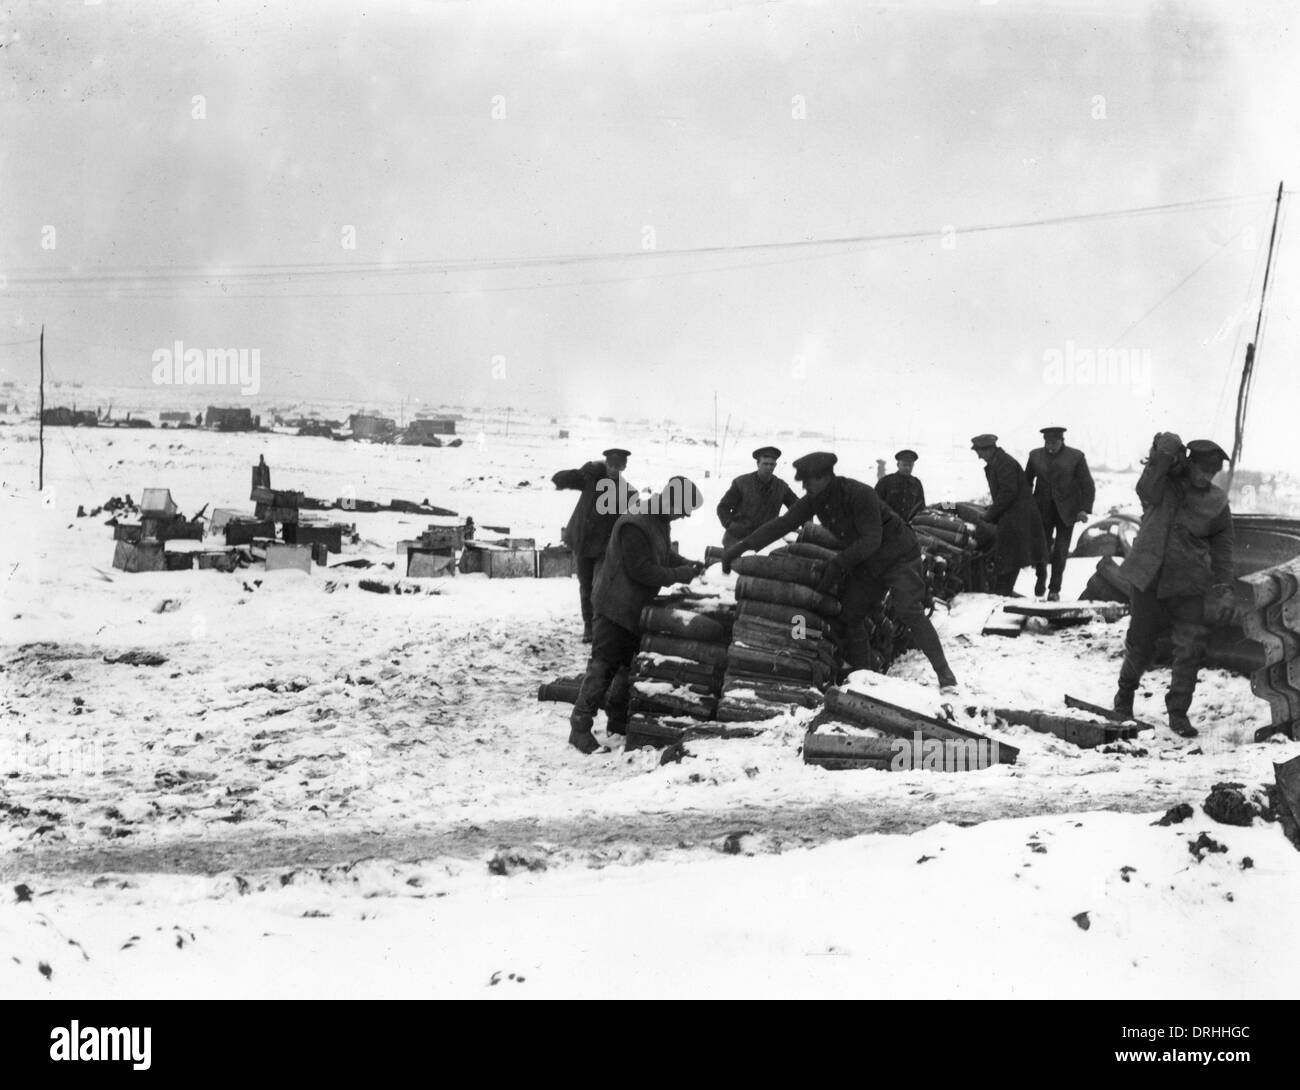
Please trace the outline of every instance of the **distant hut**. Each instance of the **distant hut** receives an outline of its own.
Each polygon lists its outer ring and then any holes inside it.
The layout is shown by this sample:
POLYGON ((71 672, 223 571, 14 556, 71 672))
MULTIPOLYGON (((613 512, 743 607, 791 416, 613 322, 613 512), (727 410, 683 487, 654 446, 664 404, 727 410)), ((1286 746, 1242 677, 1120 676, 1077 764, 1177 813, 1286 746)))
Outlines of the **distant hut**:
POLYGON ((393 442, 397 434, 396 422, 391 418, 362 413, 357 413, 349 417, 348 423, 354 440, 387 443, 393 442))
POLYGON ((54 407, 43 410, 41 416, 41 423, 46 426, 61 426, 72 427, 83 426, 94 427, 98 425, 98 417, 94 411, 84 410, 77 410, 64 407, 54 407))
POLYGON ((207 428, 223 432, 256 431, 261 420, 254 417, 250 409, 246 407, 223 407, 209 406, 206 414, 207 428))
POLYGON ((444 418, 424 418, 414 420, 405 430, 401 440, 404 445, 416 445, 437 447, 442 445, 441 435, 455 435, 455 422, 444 418))

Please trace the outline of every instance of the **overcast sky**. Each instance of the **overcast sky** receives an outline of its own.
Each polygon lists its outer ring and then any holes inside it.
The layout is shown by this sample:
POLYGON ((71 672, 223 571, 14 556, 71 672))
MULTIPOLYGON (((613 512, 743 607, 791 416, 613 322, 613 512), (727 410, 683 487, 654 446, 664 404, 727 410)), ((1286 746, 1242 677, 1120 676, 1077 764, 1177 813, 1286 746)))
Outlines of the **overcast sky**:
MULTIPOLYGON (((598 2, 179 3, 106 1, 9 7, 0 18, 0 341, 20 340, 45 323, 51 366, 62 379, 148 385, 159 346, 260 348, 263 396, 331 395, 370 404, 403 397, 597 415, 712 420, 713 398, 750 432, 777 426, 943 444, 992 430, 1023 450, 1043 424, 1061 423, 1099 455, 1145 446, 1158 426, 1231 444, 1231 401, 1255 314, 1277 181, 1300 188, 1300 109, 1292 3, 848 3, 598 2), (1052 383, 1051 363, 1108 348, 1131 354, 1128 384, 1052 383), (971 228, 1235 197, 1209 206, 996 231, 971 228), (923 237, 807 248, 755 245, 898 234, 923 237)), ((1297 225, 1284 220, 1246 463, 1289 464, 1290 406, 1300 403, 1297 225)), ((33 378, 29 354, 0 349, 5 378, 33 378)))

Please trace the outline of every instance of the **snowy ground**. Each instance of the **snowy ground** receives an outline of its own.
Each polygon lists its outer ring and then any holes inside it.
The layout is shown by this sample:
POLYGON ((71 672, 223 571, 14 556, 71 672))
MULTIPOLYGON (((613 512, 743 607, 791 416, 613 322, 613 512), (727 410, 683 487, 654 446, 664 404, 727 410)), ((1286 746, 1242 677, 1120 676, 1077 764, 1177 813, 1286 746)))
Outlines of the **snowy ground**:
MULTIPOLYGON (((374 595, 356 585, 377 571, 126 574, 111 569, 111 529, 74 511, 147 486, 168 487, 185 513, 209 505, 248 509, 249 466, 265 453, 276 486, 328 497, 425 499, 542 543, 556 540, 574 498, 549 486, 550 473, 595 455, 614 435, 551 441, 541 425, 450 450, 366 446, 284 436, 80 429, 49 432, 44 503, 29 490, 35 430, 22 424, 0 431, 6 534, 0 550, 4 586, 0 704, 0 994, 29 996, 214 995, 662 995, 1258 996, 1287 994, 1300 974, 1300 951, 1272 944, 1278 909, 1300 892, 1300 858, 1274 825, 1220 827, 1203 814, 1172 828, 1150 825, 1169 805, 1200 802, 1217 781, 1260 786, 1300 744, 1249 742, 1269 715, 1243 678, 1207 671, 1192 712, 1204 734, 1189 744, 1162 730, 1120 753, 1088 752, 1018 727, 996 734, 1021 750, 1018 763, 969 774, 828 772, 800 762, 805 712, 769 724, 758 739, 693 741, 681 763, 660 766, 654 750, 582 756, 565 745, 567 707, 536 702, 537 683, 582 669, 575 583, 564 580, 490 581, 479 575, 417 582, 434 594, 374 595), (1203 830, 1229 849, 1197 861, 1186 845, 1203 830), (104 661, 130 649, 165 655, 158 667, 104 661)), ((937 622, 964 690, 957 704, 1062 709, 1065 692, 1106 703, 1112 691, 1125 622, 1002 638, 979 635, 995 599, 971 594, 937 622)), ((624 433, 637 483, 660 485, 673 471, 692 474, 711 502, 679 527, 683 552, 697 556, 715 540, 713 450, 624 433)), ((383 563, 429 520, 414 515, 352 514, 364 543, 349 552, 383 563)), ((922 708, 939 704, 927 664, 913 653, 894 669, 922 708)), ((949 498, 978 498, 984 481, 975 458, 935 468, 935 478, 970 482, 949 498)), ((1138 712, 1160 723, 1167 671, 1152 673, 1138 712)), ((1130 502, 1132 476, 1103 479, 1097 510, 1130 502)), ((845 472, 872 480, 877 452, 840 447, 845 472)), ((1065 591, 1081 586, 1093 564, 1072 564, 1065 591)))

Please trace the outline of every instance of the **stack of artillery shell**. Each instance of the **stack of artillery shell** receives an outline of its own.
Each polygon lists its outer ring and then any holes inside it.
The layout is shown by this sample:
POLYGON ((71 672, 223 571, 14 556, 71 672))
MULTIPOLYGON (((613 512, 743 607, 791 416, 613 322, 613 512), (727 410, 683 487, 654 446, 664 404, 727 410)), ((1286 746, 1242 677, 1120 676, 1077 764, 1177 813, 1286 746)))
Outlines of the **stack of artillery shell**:
POLYGON ((811 544, 800 544, 772 555, 741 557, 732 564, 739 577, 736 589, 738 606, 717 715, 724 722, 774 718, 792 706, 813 707, 820 705, 824 689, 835 680, 839 659, 830 636, 828 620, 840 613, 839 601, 813 589, 824 574, 826 559, 834 555, 831 550, 811 544))
POLYGON ((641 616, 642 642, 632 666, 632 694, 629 706, 631 716, 685 715, 698 720, 715 719, 726 660, 728 633, 726 625, 714 617, 669 605, 653 604, 644 609, 641 616))
POLYGON ((1243 577, 1238 580, 1239 598, 1243 585, 1246 604, 1241 616, 1241 626, 1246 637, 1262 646, 1264 666, 1252 675, 1252 692, 1269 702, 1272 713, 1272 725, 1257 732, 1255 740, 1261 740, 1276 732, 1288 733, 1294 740, 1300 740, 1300 557, 1243 577))
POLYGON ((910 524, 921 547, 928 599, 950 600, 973 583, 971 576, 980 547, 977 542, 978 525, 962 516, 927 507, 916 514, 910 524))

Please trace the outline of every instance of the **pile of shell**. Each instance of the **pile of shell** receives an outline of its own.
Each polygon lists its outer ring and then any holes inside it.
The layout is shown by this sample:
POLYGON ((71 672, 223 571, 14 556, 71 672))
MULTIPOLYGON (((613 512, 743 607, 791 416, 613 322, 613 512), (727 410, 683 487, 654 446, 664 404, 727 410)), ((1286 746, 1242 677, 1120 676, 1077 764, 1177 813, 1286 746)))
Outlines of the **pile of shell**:
POLYGON ((725 617, 711 616, 676 606, 653 604, 643 609, 641 616, 642 641, 632 666, 632 694, 629 706, 630 715, 684 715, 697 720, 712 720, 716 715, 726 661, 729 632, 725 617))
POLYGON ((717 715, 723 721, 766 719, 780 715, 791 706, 815 707, 821 704, 823 691, 836 680, 839 659, 829 621, 840 613, 839 601, 815 590, 834 551, 818 545, 798 543, 766 556, 744 556, 731 565, 739 577, 736 587, 737 611, 717 715))
POLYGON ((914 516, 910 524, 920 545, 927 586, 927 599, 949 601, 962 591, 984 589, 983 566, 978 558, 992 535, 991 528, 982 522, 982 510, 973 505, 957 504, 952 511, 931 507, 923 509, 914 516))

